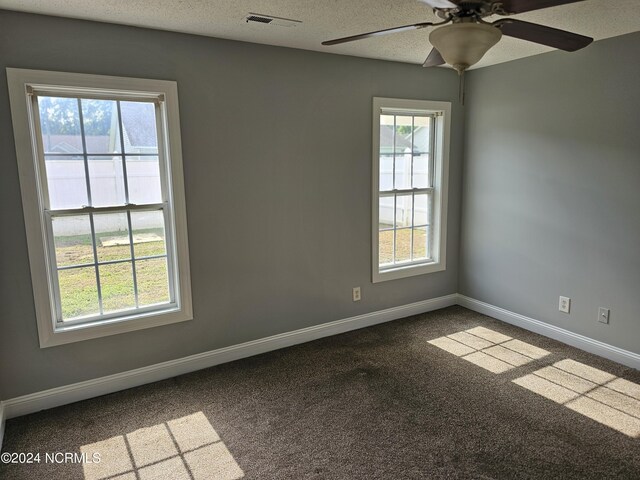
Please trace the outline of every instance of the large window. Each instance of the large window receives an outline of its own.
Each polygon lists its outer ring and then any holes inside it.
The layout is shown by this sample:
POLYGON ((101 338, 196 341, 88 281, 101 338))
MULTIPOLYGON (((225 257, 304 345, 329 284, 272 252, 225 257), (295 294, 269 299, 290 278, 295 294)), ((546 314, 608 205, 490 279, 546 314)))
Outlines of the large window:
POLYGON ((373 282, 445 270, 446 198, 447 167, 450 103, 378 98, 374 98, 373 107, 373 260, 373 282))
POLYGON ((179 134, 176 83, 8 69, 17 150, 41 347, 190 319, 191 311, 179 134))

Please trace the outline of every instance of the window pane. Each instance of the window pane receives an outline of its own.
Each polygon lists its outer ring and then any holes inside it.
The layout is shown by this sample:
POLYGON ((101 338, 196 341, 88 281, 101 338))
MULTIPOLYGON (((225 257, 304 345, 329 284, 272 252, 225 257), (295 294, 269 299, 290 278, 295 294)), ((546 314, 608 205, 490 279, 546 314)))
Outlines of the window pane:
POLYGON ((396 122, 395 127, 396 136, 395 137, 395 150, 396 154, 402 154, 411 151, 411 140, 412 120, 412 116, 403 116, 397 115, 395 118, 396 122))
POLYGON ((431 196, 427 194, 415 194, 414 213, 414 226, 426 225, 430 224, 430 206, 431 196))
POLYGON ((385 231, 379 231, 379 265, 388 264, 393 261, 393 252, 394 230, 389 230, 385 231))
POLYGON ((395 134, 395 181, 394 188, 401 189, 410 188, 411 178, 411 153, 412 137, 411 133, 412 129, 412 116, 396 116, 395 134))
POLYGON ((57 267, 94 263, 93 247, 92 245, 89 215, 78 215, 76 216, 61 216, 52 218, 52 225, 54 238, 57 267))
POLYGON ((62 270, 58 271, 58 276, 60 291, 60 298, 62 314, 62 320, 68 320, 77 317, 100 314, 95 269, 95 266, 74 269, 62 270))
POLYGON ((386 154, 392 154, 387 156, 392 159, 393 157, 392 155, 394 151, 394 115, 380 115, 380 139, 379 152, 381 155, 386 154))
POLYGON ((395 252, 396 262, 400 262, 410 260, 411 256, 411 229, 401 229, 396 231, 396 250, 395 252))
POLYGON ((97 207, 106 206, 125 205, 125 192, 122 162, 122 158, 118 156, 89 156, 88 161, 90 183, 92 198, 92 205, 97 207))
POLYGON ((70 98, 50 97, 38 97, 39 113, 43 147, 45 153, 55 153, 62 154, 83 153, 82 142, 77 99, 70 98))
POLYGON ((100 280, 103 309, 104 313, 108 313, 119 310, 135 308, 135 298, 133 280, 132 265, 130 262, 104 265, 99 265, 100 280))
POLYGON ((66 156, 45 156, 46 173, 50 207, 52 209, 61 209, 80 208, 89 204, 88 200, 84 160, 82 156, 66 156))
POLYGON ((125 260, 131 258, 130 240, 129 235, 127 215, 124 211, 120 213, 98 214, 94 214, 94 224, 98 261, 102 262, 116 260, 125 260))
POLYGON ((159 159, 157 156, 126 156, 126 164, 130 203, 137 204, 149 204, 162 202, 162 198, 160 178, 159 159))
POLYGON ((411 153, 406 153, 402 154, 396 154, 395 161, 395 189, 406 189, 411 188, 411 164, 412 158, 411 153))
POLYGON ((432 119, 429 117, 414 117, 413 155, 414 153, 413 166, 413 182, 412 186, 415 188, 423 188, 430 187, 429 156, 431 147, 430 143, 431 137, 432 119))
POLYGON ((385 196, 383 197, 379 197, 379 229, 393 228, 394 222, 394 196, 385 196))
POLYGON ((82 99, 81 101, 86 148, 87 153, 105 154, 117 152, 121 151, 119 127, 116 102, 111 100, 87 99, 82 99))
POLYGON ((412 194, 406 195, 397 195, 396 199, 395 220, 396 228, 409 227, 412 225, 412 194))
POLYGON ((168 275, 167 262, 166 258, 156 258, 136 261, 136 270, 138 289, 139 306, 143 306, 159 303, 165 303, 170 301, 168 285, 168 275))
POLYGON ((143 153, 158 154, 157 131, 155 109, 155 104, 148 102, 128 102, 124 101, 120 102, 125 141, 125 152, 129 154, 143 153))
POLYGON ((413 259, 423 259, 428 258, 428 227, 420 227, 414 229, 413 234, 413 259))
POLYGON ((413 188, 425 188, 430 187, 429 156, 427 153, 422 155, 416 156, 413 159, 413 188))
POLYGON ((133 234, 134 248, 134 253, 136 258, 148 256, 163 255, 166 253, 164 224, 164 216, 161 210, 156 211, 140 212, 131 212, 131 218, 133 234))
POLYGON ((413 148, 414 154, 425 153, 430 152, 430 139, 431 117, 414 117, 414 125, 413 148))
POLYGON ((381 152, 380 157, 379 187, 379 191, 392 190, 393 188, 393 155, 383 155, 381 152))

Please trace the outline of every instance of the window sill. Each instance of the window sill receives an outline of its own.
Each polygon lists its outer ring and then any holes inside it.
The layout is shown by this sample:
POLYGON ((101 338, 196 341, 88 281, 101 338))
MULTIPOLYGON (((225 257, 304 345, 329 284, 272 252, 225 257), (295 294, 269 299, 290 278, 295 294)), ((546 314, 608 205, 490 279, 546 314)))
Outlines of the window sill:
POLYGON ((401 266, 401 267, 387 269, 382 271, 378 270, 374 270, 372 277, 372 283, 379 283, 384 281, 393 280, 414 276, 433 273, 446 270, 446 266, 444 262, 434 262, 426 264, 401 266))
POLYGON ((45 332, 40 332, 40 347, 45 348, 75 342, 139 330, 164 325, 192 320, 193 316, 190 309, 181 309, 175 308, 162 311, 155 311, 144 314, 132 315, 104 321, 81 324, 52 327, 45 332))

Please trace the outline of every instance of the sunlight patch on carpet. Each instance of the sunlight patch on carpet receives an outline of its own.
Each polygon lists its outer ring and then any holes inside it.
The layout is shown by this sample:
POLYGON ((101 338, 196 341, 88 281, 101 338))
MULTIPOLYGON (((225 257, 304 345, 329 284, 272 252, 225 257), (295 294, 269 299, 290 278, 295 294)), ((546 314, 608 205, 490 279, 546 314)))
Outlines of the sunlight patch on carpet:
POLYGON ((640 385, 617 377, 609 373, 570 359, 565 359, 514 380, 514 383, 546 398, 564 406, 593 420, 633 438, 640 438, 640 385))
POLYGON ((198 413, 172 420, 94 443, 82 446, 79 450, 89 458, 94 458, 94 454, 99 454, 101 462, 83 463, 85 480, 125 480, 138 478, 142 480, 158 480, 170 478, 174 480, 236 480, 244 477, 244 473, 204 414, 198 413))
POLYGON ((458 332, 428 341, 428 343, 470 362, 493 373, 499 374, 542 358, 550 354, 548 351, 487 328, 478 326, 467 330, 458 332))

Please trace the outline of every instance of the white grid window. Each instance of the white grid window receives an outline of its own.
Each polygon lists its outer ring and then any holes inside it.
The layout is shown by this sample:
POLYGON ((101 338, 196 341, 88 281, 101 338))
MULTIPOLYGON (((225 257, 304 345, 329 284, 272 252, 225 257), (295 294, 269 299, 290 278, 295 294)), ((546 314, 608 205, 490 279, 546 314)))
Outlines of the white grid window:
POLYGON ((374 98, 374 157, 373 161, 374 181, 373 242, 374 247, 373 270, 374 281, 396 278, 444 269, 443 220, 446 166, 446 151, 449 115, 449 105, 441 102, 431 102, 374 98))
POLYGON ((186 228, 177 119, 176 83, 9 69, 9 76, 20 173, 41 343, 46 346, 190 319, 191 315, 186 228), (21 119, 27 123, 30 155, 26 151, 21 119))
POLYGON ((434 123, 432 115, 410 115, 399 113, 380 114, 380 137, 379 231, 379 267, 383 269, 414 262, 421 262, 431 258, 430 226, 429 221, 431 217, 433 188, 433 156, 429 153, 433 142, 434 123))

